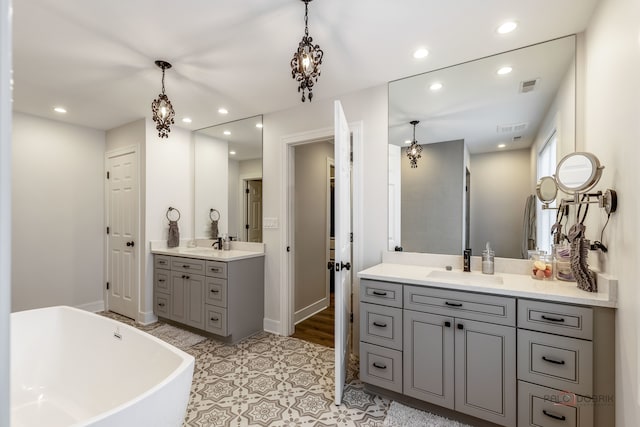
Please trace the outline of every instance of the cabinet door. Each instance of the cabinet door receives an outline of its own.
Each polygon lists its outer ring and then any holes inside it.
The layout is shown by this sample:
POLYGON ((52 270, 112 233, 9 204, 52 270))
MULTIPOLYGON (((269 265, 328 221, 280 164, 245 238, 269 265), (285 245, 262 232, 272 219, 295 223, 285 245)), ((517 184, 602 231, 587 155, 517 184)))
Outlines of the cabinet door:
POLYGON ((403 358, 403 370, 404 374, 403 389, 405 395, 411 396, 434 404, 453 409, 454 405, 454 321, 452 317, 405 310, 404 315, 403 358))
POLYGON ((186 279, 186 274, 181 272, 171 271, 171 295, 170 312, 168 318, 177 322, 186 323, 187 306, 185 297, 186 297, 188 279, 186 279))
POLYGON ((204 307, 205 283, 205 276, 189 274, 186 285, 186 293, 185 300, 187 305, 186 316, 186 324, 199 329, 205 329, 204 307))
POLYGON ((475 321, 456 319, 455 342, 455 410, 501 425, 516 426, 516 328, 475 321))

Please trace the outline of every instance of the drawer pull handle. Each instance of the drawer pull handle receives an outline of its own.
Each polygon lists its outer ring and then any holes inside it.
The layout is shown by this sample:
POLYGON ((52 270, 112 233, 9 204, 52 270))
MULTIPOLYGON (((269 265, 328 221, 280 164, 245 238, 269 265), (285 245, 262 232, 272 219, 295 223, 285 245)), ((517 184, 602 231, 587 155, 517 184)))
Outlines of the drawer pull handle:
POLYGON ((373 325, 378 327, 385 328, 387 327, 387 324, 386 323, 382 323, 376 322, 374 320, 373 325))
POLYGON ((566 320, 563 318, 558 318, 550 317, 543 315, 541 315, 541 318, 544 320, 555 322, 563 322, 566 320))
POLYGON ((166 305, 164 303, 160 303, 158 304, 160 307, 164 307, 166 305))
POLYGON ((219 272, 220 270, 220 268, 211 268, 209 269, 213 272, 219 272))
POLYGON ((557 420, 564 421, 566 420, 566 417, 561 415, 560 416, 546 411, 547 410, 542 410, 543 414, 549 417, 557 420))
POLYGON ((462 307, 463 304, 461 303, 454 303, 447 301, 445 301, 445 305, 453 307, 462 307))
POLYGON ((219 318, 213 318, 213 316, 210 320, 215 322, 219 321, 219 318))
POLYGON ((219 290, 211 289, 210 292, 213 293, 219 293, 219 290))
POLYGON ((374 361, 373 366, 379 369, 385 369, 388 367, 384 364, 380 364, 376 362, 375 363, 374 361))
POLYGON ((387 296, 387 292, 380 292, 375 290, 371 293, 373 293, 373 295, 380 296, 387 296))
POLYGON ((560 365, 564 365, 565 363, 565 361, 561 360, 556 360, 545 357, 547 356, 542 356, 542 360, 546 361, 547 362, 560 365))
POLYGON ((190 265, 183 264, 182 267, 185 268, 190 268, 190 265))
POLYGON ((165 280, 163 279, 158 279, 158 282, 165 282, 165 280))
POLYGON ((165 265, 166 263, 166 261, 162 260, 158 261, 159 264, 165 265))
POLYGON ((449 321, 445 321, 444 324, 445 327, 451 327, 451 322, 449 321))

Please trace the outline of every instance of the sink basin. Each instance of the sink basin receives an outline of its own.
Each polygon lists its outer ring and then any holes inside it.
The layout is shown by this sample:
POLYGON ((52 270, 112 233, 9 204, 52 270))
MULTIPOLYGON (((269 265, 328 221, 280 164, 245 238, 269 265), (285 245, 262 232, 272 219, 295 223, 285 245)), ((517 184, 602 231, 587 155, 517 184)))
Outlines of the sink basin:
POLYGON ((503 280, 501 276, 489 275, 468 272, 434 270, 427 275, 427 278, 437 280, 443 280, 449 282, 466 284, 489 285, 503 285, 503 280))

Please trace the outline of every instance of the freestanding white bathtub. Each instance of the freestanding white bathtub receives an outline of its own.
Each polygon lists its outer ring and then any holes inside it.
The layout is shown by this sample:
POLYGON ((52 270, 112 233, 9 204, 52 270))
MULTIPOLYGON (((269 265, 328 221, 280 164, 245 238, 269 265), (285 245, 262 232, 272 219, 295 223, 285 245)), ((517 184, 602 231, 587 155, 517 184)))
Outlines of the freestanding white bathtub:
POLYGON ((181 426, 184 419, 193 374, 194 357, 148 334, 120 322, 75 308, 62 306, 11 313, 11 427, 101 426, 106 427, 181 426))

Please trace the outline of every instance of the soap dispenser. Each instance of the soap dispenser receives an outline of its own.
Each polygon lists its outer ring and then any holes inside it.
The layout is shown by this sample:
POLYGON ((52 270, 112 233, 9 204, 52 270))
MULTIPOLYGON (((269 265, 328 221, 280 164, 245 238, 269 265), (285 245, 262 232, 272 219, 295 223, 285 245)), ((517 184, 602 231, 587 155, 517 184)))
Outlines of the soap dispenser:
POLYGON ((482 253, 482 274, 494 274, 494 262, 495 252, 490 248, 490 244, 488 241, 486 244, 486 249, 482 253))

